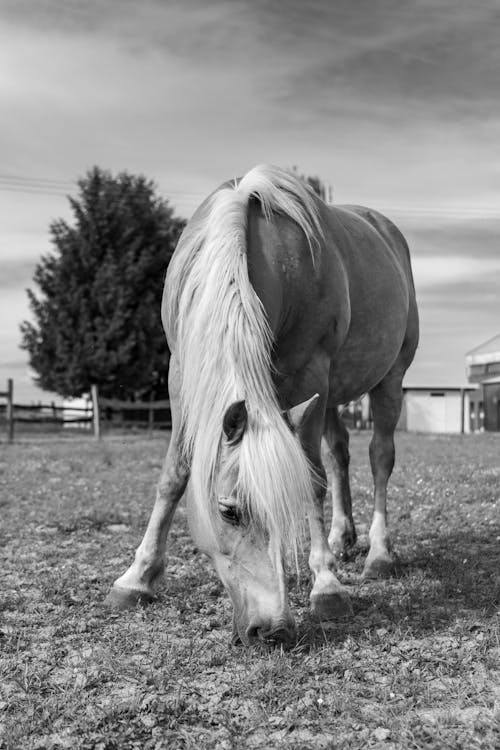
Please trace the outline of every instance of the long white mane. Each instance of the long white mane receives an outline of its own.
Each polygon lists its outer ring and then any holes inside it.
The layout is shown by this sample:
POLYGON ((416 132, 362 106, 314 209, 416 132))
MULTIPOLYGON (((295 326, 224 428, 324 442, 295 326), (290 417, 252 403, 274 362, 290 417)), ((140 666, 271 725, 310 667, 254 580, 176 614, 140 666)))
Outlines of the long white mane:
POLYGON ((180 416, 184 451, 191 465, 191 485, 197 507, 209 530, 211 526, 210 504, 213 499, 213 481, 217 471, 225 410, 235 401, 245 400, 248 413, 248 425, 239 447, 237 491, 252 520, 269 533, 271 539, 294 549, 300 532, 307 500, 312 492, 309 466, 299 444, 282 418, 273 383, 271 357, 272 338, 266 313, 248 277, 246 240, 248 204, 251 197, 258 198, 265 217, 271 221, 275 213, 285 214, 300 226, 314 255, 314 241, 322 234, 315 201, 309 189, 293 175, 277 167, 261 165, 248 172, 240 182, 220 189, 211 196, 205 209, 196 215, 186 227, 168 270, 165 293, 165 322, 180 368, 180 416))

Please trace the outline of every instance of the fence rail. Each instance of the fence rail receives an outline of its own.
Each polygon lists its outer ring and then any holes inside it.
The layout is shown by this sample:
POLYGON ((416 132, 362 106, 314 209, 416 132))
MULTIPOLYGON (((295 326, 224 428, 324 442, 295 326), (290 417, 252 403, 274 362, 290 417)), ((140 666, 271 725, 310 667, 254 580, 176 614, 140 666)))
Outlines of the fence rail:
POLYGON ((170 400, 166 399, 154 401, 142 401, 134 402, 103 398, 99 397, 96 387, 92 394, 92 399, 94 406, 94 432, 99 437, 101 425, 106 426, 110 421, 114 426, 127 427, 147 427, 150 432, 155 428, 171 428, 170 400))
POLYGON ((99 397, 99 404, 100 408, 108 408, 116 410, 136 411, 139 410, 149 410, 156 411, 162 409, 170 409, 170 400, 167 399, 155 401, 141 402, 142 401, 136 402, 123 401, 115 399, 108 399, 99 397))
POLYGON ((13 420, 17 423, 49 424, 65 425, 74 423, 83 424, 92 422, 92 416, 80 417, 52 417, 43 415, 41 416, 15 416, 13 420))
MULTIPOLYGON (((69 411, 76 412, 89 412, 89 407, 60 406, 53 404, 48 405, 38 404, 29 405, 25 404, 18 404, 14 403, 13 408, 17 411, 22 411, 24 410, 29 411, 50 410, 55 413, 60 412, 65 412, 69 411)), ((2 395, 0 392, 0 396, 2 395)))

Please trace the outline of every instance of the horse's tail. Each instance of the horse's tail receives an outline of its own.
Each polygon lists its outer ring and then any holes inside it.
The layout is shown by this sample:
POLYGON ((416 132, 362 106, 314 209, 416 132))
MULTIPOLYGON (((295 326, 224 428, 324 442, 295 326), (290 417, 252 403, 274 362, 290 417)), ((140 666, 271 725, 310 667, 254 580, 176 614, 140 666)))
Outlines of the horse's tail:
POLYGON ((245 399, 249 417, 247 429, 240 446, 237 490, 256 524, 266 529, 274 540, 280 539, 294 549, 304 514, 304 500, 312 491, 308 462, 281 415, 273 383, 271 358, 272 336, 265 310, 248 277, 246 238, 249 200, 254 197, 260 201, 264 215, 270 220, 275 212, 288 216, 300 226, 313 252, 314 241, 321 233, 316 201, 309 189, 295 176, 277 167, 258 166, 232 185, 217 190, 186 227, 168 271, 164 299, 165 324, 180 368, 180 412, 184 451, 191 464, 191 481, 195 499, 210 528, 209 500, 213 497, 213 481, 218 469, 223 417, 228 406, 235 401, 245 399))

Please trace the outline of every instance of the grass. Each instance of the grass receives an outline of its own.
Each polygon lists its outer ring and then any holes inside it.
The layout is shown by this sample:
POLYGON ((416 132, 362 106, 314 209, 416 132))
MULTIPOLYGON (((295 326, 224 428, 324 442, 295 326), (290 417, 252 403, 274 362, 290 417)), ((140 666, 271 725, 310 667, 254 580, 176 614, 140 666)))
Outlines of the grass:
MULTIPOLYGON (((340 578, 351 587, 355 616, 348 621, 320 624, 310 618, 307 607, 309 584, 306 564, 299 579, 290 580, 291 599, 299 630, 299 644, 290 652, 245 650, 231 644, 231 607, 209 562, 196 551, 187 531, 184 508, 180 507, 170 538, 166 581, 159 590, 159 601, 147 609, 113 614, 101 606, 110 584, 130 562, 146 525, 165 448, 165 438, 108 438, 99 445, 86 439, 30 440, 0 447, 0 748, 94 748, 98 750, 117 748, 350 748, 492 749, 500 745, 500 638, 499 633, 500 435, 435 437, 398 434, 398 464, 390 488, 391 527, 399 561, 396 575, 387 582, 360 583, 363 554, 341 567, 340 578)), ((371 482, 367 459, 368 435, 352 435, 352 485, 362 553, 371 513, 371 482)))

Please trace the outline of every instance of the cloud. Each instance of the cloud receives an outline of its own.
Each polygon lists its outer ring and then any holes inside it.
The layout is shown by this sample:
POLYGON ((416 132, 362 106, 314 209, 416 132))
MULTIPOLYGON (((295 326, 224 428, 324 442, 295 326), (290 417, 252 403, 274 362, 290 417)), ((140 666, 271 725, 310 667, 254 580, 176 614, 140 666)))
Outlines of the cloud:
POLYGON ((413 217, 401 223, 411 249, 421 328, 420 347, 407 379, 409 383, 422 385, 457 384, 465 382, 464 356, 467 351, 500 331, 499 305, 500 297, 500 254, 498 248, 498 238, 500 234, 500 219, 448 219, 434 216, 426 219, 413 217))
POLYGON ((2 271, 0 277, 0 289, 6 290, 11 289, 25 285, 30 285, 35 267, 35 262, 32 258, 28 259, 2 259, 2 271))
POLYGON ((490 282, 493 274, 500 284, 500 257, 496 259, 482 258, 469 258, 457 256, 453 257, 442 255, 413 257, 412 264, 416 287, 421 291, 430 288, 448 289, 450 294, 455 294, 457 290, 457 284, 467 284, 477 289, 477 284, 483 280, 490 282))
POLYGON ((305 91, 312 98, 320 88, 323 92, 357 90, 370 104, 374 101, 404 100, 406 107, 415 103, 431 101, 442 112, 461 104, 479 119, 474 107, 479 99, 497 102, 497 73, 500 60, 500 53, 497 42, 496 24, 500 18, 500 11, 496 2, 471 4, 462 0, 435 0, 428 2, 401 3, 342 0, 338 2, 288 3, 286 18, 277 6, 267 3, 263 12, 269 27, 269 37, 276 35, 275 44, 291 47, 309 64, 304 65, 302 77, 294 77, 291 94, 300 95, 305 91))
POLYGON ((399 222, 410 245, 420 254, 433 255, 438 254, 468 256, 474 258, 480 256, 485 257, 500 258, 499 242, 500 232, 500 216, 472 217, 467 216, 460 218, 450 219, 447 215, 443 217, 428 215, 415 218, 407 216, 399 222))
MULTIPOLYGON (((298 166, 302 172, 317 174, 332 185, 336 202, 361 203, 383 210, 403 229, 412 250, 423 324, 423 337, 415 371, 424 380, 441 357, 443 373, 461 372, 461 334, 465 350, 496 331, 495 286, 498 280, 500 103, 497 94, 500 48, 497 43, 499 12, 497 0, 416 0, 412 2, 360 0, 287 0, 286 5, 258 0, 174 0, 112 1, 4 0, 0 12, 0 69, 2 173, 61 180, 66 187, 92 165, 143 173, 154 179, 182 216, 188 216, 216 185, 262 161, 298 166)), ((0 261, 2 265, 2 355, 15 360, 19 322, 27 313, 24 289, 31 264, 49 248, 48 227, 53 218, 70 216, 65 196, 6 192, 0 183, 0 261)))
POLYGON ((492 158, 500 116, 500 104, 488 109, 487 119, 477 100, 490 101, 492 77, 496 80, 498 53, 494 43, 493 6, 474 7, 445 0, 401 6, 390 2, 354 4, 346 2, 288 2, 286 15, 274 4, 255 2, 200 2, 74 3, 41 2, 29 13, 32 3, 12 2, 2 45, 5 51, 4 112, 17 112, 0 120, 6 153, 14 155, 11 167, 72 179, 94 163, 146 172, 177 194, 172 200, 187 214, 219 182, 263 161, 299 166, 320 175, 333 184, 338 200, 390 205, 396 198, 409 205, 417 201, 435 205, 469 200, 470 204, 495 204, 499 160, 492 158), (471 102, 471 123, 457 109, 460 102, 471 102))

